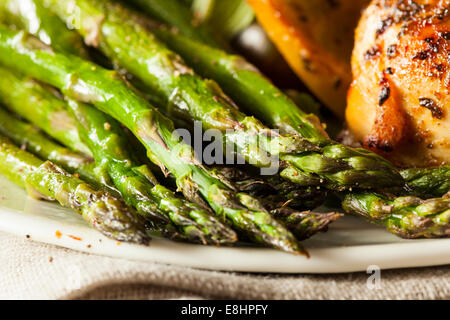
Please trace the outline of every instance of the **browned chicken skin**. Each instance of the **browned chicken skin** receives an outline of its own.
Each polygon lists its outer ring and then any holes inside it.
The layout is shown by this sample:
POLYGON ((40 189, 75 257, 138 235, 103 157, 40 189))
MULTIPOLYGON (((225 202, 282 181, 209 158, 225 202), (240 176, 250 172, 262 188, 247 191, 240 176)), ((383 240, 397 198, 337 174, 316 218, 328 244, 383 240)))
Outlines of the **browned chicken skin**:
POLYGON ((424 166, 450 164, 450 0, 374 0, 365 11, 356 32, 356 42, 352 60, 352 68, 354 79, 348 95, 348 104, 346 115, 350 130, 365 146, 387 157, 400 166, 424 166))

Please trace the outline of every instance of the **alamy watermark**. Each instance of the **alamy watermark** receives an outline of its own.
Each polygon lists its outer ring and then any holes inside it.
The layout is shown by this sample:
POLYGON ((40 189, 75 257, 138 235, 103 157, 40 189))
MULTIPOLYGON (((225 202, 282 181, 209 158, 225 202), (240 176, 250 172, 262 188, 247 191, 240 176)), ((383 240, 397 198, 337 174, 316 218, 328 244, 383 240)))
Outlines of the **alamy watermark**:
POLYGON ((366 284, 368 289, 371 290, 376 290, 381 289, 381 269, 379 266, 375 265, 369 265, 367 269, 367 274, 371 274, 370 275, 367 280, 366 284))
POLYGON ((248 163, 255 166, 260 167, 261 175, 273 175, 279 172, 280 160, 277 151, 277 143, 272 143, 275 137, 279 134, 278 130, 271 130, 267 133, 247 132, 244 135, 241 131, 229 130, 221 131, 217 129, 211 129, 203 130, 201 121, 194 122, 193 130, 181 129, 177 129, 173 134, 175 139, 181 139, 179 145, 171 150, 175 157, 179 157, 194 162, 211 166, 214 165, 236 165, 248 163), (193 146, 193 149, 185 146, 193 146))

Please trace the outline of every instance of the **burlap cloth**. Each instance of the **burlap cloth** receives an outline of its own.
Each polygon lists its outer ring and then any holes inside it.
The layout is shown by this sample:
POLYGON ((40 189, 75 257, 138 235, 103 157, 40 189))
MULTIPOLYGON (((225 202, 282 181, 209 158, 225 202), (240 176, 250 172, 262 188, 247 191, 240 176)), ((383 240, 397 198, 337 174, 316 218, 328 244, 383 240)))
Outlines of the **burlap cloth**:
POLYGON ((418 269, 396 270, 382 271, 378 289, 367 287, 368 274, 362 273, 331 275, 264 275, 215 272, 192 269, 181 267, 130 261, 86 254, 6 234, 0 232, 0 299, 230 299, 446 299, 450 298, 450 266, 418 269))

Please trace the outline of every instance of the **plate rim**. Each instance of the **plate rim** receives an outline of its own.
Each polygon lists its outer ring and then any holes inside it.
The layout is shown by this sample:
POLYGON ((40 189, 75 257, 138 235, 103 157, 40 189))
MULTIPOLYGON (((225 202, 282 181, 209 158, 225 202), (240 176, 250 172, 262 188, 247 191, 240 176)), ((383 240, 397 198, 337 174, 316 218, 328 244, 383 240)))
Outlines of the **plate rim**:
MULTIPOLYGON (((32 240, 86 253, 135 261, 175 265, 207 270, 256 273, 311 274, 362 272, 367 272, 368 268, 374 266, 384 269, 392 269, 434 266, 450 264, 450 239, 432 239, 420 240, 420 247, 416 240, 394 243, 372 244, 326 248, 310 248, 311 259, 286 253, 271 248, 243 247, 236 248, 220 247, 209 247, 191 244, 179 243, 163 239, 153 239, 149 247, 125 243, 118 245, 117 241, 107 238, 88 226, 83 226, 67 224, 60 224, 54 219, 40 215, 30 215, 22 211, 0 206, 0 230, 17 236, 24 236, 29 235, 32 240), (61 229, 63 234, 81 234, 85 241, 80 242, 68 237, 48 236, 50 228, 61 229), (195 260, 211 253, 215 254, 215 259, 210 259, 207 265, 204 260, 195 260), (367 263, 367 258, 361 257, 361 252, 369 250, 373 263, 367 263), (88 248, 86 242, 94 242, 101 239, 101 244, 96 243, 88 248), (447 249, 447 254, 436 255, 436 249, 443 252, 447 249), (279 262, 277 266, 267 260, 279 262), (412 250, 414 254, 407 254, 412 250), (183 253, 188 249, 189 253, 183 253), (398 250, 399 245, 402 250, 398 250)), ((61 212, 66 210, 61 207, 61 212)))

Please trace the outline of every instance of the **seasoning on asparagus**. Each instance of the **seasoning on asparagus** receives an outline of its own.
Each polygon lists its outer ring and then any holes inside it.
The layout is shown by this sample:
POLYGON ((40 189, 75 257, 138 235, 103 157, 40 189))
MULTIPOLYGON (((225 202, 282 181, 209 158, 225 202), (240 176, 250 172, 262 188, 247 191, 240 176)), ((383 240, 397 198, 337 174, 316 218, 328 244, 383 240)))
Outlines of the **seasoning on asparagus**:
POLYGON ((410 196, 404 197, 397 197, 389 196, 373 193, 348 194, 343 201, 343 207, 347 213, 350 213, 365 217, 370 222, 384 226, 392 233, 403 238, 413 239, 416 238, 433 238, 446 237, 450 236, 450 198, 446 197, 423 200, 417 197, 410 196))
POLYGON ((71 208, 80 214, 91 226, 107 236, 117 240, 145 244, 149 243, 149 238, 146 233, 141 222, 132 210, 125 206, 123 202, 104 191, 96 191, 86 183, 70 175, 49 161, 44 162, 31 154, 13 145, 7 138, 0 136, 0 173, 20 186, 27 189, 31 196, 58 201, 61 205, 71 208))
POLYGON ((306 254, 292 233, 270 215, 256 199, 246 194, 238 193, 220 177, 213 176, 195 157, 192 147, 184 143, 175 132, 173 123, 154 108, 137 92, 130 87, 116 72, 104 69, 90 62, 71 55, 56 52, 35 38, 23 32, 17 32, 0 26, 0 63, 21 72, 57 87, 64 95, 80 102, 91 103, 99 109, 113 117, 132 131, 147 149, 149 158, 167 174, 171 173, 176 177, 178 186, 184 193, 187 198, 199 202, 206 201, 218 216, 232 223, 234 229, 246 235, 254 241, 282 249, 288 252, 306 254))

